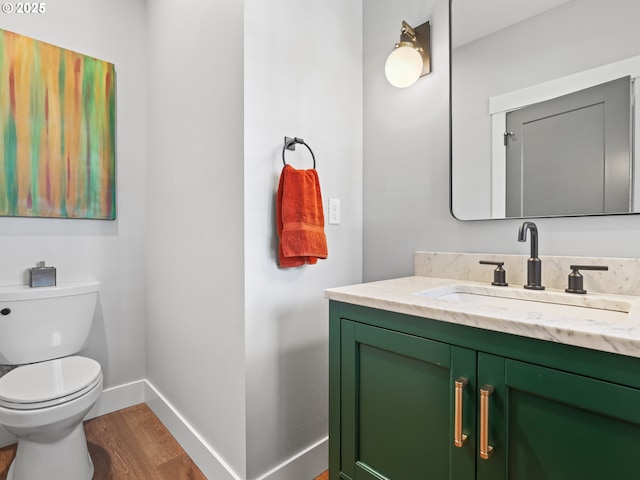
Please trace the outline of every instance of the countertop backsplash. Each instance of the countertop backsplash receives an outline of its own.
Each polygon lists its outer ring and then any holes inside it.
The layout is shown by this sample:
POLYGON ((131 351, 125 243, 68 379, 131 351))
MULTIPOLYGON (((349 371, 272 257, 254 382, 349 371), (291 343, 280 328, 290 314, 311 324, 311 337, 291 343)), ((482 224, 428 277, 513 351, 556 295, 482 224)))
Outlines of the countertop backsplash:
MULTIPOLYGON (((584 257, 548 256, 540 255, 542 262, 542 283, 546 288, 564 290, 568 284, 568 276, 571 272, 570 265, 600 265, 609 267, 609 271, 581 271, 584 278, 584 287, 588 292, 629 295, 640 295, 640 258, 584 257)), ((477 253, 420 252, 415 252, 415 276, 422 276, 492 283, 495 266, 478 264, 480 260, 505 262, 503 267, 506 271, 506 280, 511 287, 526 284, 528 255, 485 254, 477 253)))

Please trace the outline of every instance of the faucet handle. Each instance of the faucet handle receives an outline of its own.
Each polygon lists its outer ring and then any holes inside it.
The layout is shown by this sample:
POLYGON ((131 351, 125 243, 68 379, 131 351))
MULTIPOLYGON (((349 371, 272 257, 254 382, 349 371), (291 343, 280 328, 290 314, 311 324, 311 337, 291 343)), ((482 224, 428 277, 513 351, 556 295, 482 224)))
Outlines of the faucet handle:
POLYGON ((506 271, 502 268, 505 262, 498 262, 480 260, 478 264, 487 265, 494 265, 498 267, 494 271, 494 280, 491 285, 498 286, 508 286, 508 283, 506 281, 506 271))
POLYGON ((608 266, 579 265, 569 265, 572 271, 568 277, 568 288, 564 289, 568 293, 582 294, 586 294, 587 292, 583 287, 583 276, 579 272, 579 270, 585 270, 608 271, 608 266))

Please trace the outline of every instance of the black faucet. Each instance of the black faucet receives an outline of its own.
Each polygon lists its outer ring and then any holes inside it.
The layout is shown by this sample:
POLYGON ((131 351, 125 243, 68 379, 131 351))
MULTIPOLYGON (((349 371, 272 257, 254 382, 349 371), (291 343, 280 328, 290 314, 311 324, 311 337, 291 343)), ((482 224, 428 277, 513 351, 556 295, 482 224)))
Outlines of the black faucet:
POLYGON ((530 257, 527 262, 527 283, 523 288, 537 290, 543 290, 546 288, 541 285, 541 261, 538 257, 538 232, 535 223, 526 221, 520 227, 518 235, 518 242, 526 242, 527 230, 531 230, 531 252, 530 257))

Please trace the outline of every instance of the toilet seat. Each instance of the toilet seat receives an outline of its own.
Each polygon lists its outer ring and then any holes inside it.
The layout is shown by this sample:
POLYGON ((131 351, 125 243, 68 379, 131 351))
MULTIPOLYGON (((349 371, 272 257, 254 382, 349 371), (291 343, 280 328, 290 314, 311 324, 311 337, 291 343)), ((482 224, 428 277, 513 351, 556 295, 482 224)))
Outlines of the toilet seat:
POLYGON ((102 381, 102 374, 100 364, 92 359, 79 356, 73 356, 21 366, 16 368, 0 378, 0 406, 11 409, 20 410, 27 410, 44 408, 68 402, 82 396, 95 387, 102 381))

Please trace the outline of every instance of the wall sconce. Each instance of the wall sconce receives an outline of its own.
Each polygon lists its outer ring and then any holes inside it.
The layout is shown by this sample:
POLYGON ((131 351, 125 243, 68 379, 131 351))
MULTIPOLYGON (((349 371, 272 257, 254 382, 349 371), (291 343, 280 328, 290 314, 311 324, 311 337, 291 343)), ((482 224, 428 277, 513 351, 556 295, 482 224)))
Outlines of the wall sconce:
POLYGON ((429 74, 431 70, 430 65, 430 24, 428 21, 413 29, 406 21, 403 21, 401 31, 400 42, 396 44, 394 49, 388 57, 385 66, 385 73, 388 81, 394 86, 400 88, 405 88, 412 85, 422 76, 429 74))

